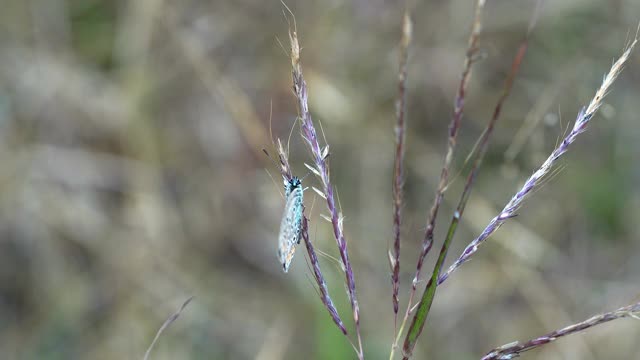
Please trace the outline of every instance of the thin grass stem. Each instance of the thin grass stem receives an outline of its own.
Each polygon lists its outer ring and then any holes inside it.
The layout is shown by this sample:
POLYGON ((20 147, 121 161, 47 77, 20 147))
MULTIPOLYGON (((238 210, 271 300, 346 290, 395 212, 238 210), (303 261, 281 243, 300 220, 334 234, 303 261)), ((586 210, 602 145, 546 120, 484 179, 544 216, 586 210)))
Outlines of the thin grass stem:
POLYGON ((473 165, 469 175, 459 204, 455 212, 439 254, 438 258, 424 292, 406 336, 403 352, 406 359, 412 354, 414 346, 424 327, 429 311, 434 299, 438 283, 437 282, 447 254, 452 241, 473 183, 482 160, 488 146, 490 136, 499 117, 501 109, 511 90, 513 82, 526 52, 528 41, 526 38, 521 45, 512 64, 511 70, 505 81, 503 92, 498 101, 495 107, 493 115, 486 128, 478 144, 473 165))
POLYGON ((399 305, 398 295, 399 291, 400 249, 403 197, 404 175, 405 134, 406 128, 406 102, 407 72, 408 52, 412 34, 412 25, 408 9, 403 16, 402 33, 399 51, 398 94, 396 101, 395 152, 394 168, 393 193, 393 252, 390 256, 390 263, 392 274, 391 278, 392 284, 392 300, 394 315, 394 332, 396 328, 399 305))
POLYGON ((484 360, 507 360, 517 358, 521 353, 532 350, 550 343, 562 337, 578 333, 598 325, 611 321, 623 318, 631 317, 639 320, 640 312, 640 302, 617 309, 617 310, 597 315, 583 321, 563 328, 524 342, 515 342, 504 345, 494 349, 481 358, 484 360))
POLYGON ((334 198, 334 190, 330 181, 329 165, 327 159, 329 152, 329 146, 320 147, 316 131, 308 107, 308 89, 302 73, 302 69, 300 61, 300 49, 295 26, 289 29, 289 33, 291 49, 290 55, 292 68, 293 90, 296 97, 299 117, 301 124, 301 133, 310 150, 316 170, 322 183, 322 191, 326 199, 335 238, 344 270, 348 296, 351 305, 357 339, 357 354, 359 359, 364 359, 360 327, 360 312, 356 294, 356 287, 354 275, 343 230, 343 217, 336 205, 334 198))
POLYGON ((600 106, 608 90, 622 70, 624 65, 637 42, 636 38, 625 50, 619 59, 614 63, 588 106, 580 111, 572 129, 538 169, 529 177, 522 187, 511 199, 497 216, 493 218, 480 235, 468 245, 459 257, 439 279, 437 283, 442 283, 474 254, 476 253, 480 245, 509 219, 515 217, 517 211, 534 190, 539 187, 553 170, 558 163, 559 158, 566 153, 578 136, 587 130, 587 126, 600 106))
POLYGON ((485 0, 477 0, 475 10, 473 23, 469 38, 465 59, 461 76, 454 103, 454 112, 449 125, 447 150, 444 160, 438 187, 434 199, 427 221, 427 225, 421 249, 416 266, 416 270, 412 282, 407 305, 400 327, 400 331, 397 332, 391 347, 390 355, 390 359, 393 359, 398 343, 411 311, 413 303, 424 261, 432 246, 433 242, 433 233, 438 210, 443 199, 449 175, 449 171, 457 141, 457 136, 463 114, 466 91, 467 86, 470 79, 472 66, 477 59, 477 55, 479 38, 482 27, 482 12, 485 4, 485 0))

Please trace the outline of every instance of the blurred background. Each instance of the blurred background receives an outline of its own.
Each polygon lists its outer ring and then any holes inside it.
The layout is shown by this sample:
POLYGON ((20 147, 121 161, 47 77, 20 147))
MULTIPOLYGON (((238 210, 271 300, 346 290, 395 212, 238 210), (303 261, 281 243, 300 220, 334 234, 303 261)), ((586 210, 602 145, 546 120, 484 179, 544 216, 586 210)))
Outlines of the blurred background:
MULTIPOLYGON (((192 295, 196 299, 162 335, 151 355, 152 359, 348 359, 356 356, 321 304, 302 246, 286 275, 274 255, 284 201, 277 169, 260 150, 273 149, 271 136, 290 140, 290 160, 296 174, 303 175, 311 158, 298 132, 288 56, 287 22, 280 1, 168 0, 0 0, 0 354, 3 359, 140 359, 164 320, 192 295)), ((636 51, 589 129, 563 159, 561 170, 440 289, 415 358, 476 359, 494 347, 519 339, 524 340, 639 300, 639 286, 640 146, 640 55, 636 51)), ((390 275, 387 252, 391 236, 391 183, 398 44, 404 2, 377 0, 307 2, 289 0, 288 5, 295 12, 312 115, 331 146, 331 175, 345 218, 344 225, 355 272, 366 359, 387 359, 393 334, 390 275)), ((603 76, 635 32, 640 18, 640 3, 633 0, 547 1, 531 37, 529 50, 497 128, 447 264, 477 235, 553 148, 582 105, 588 104, 603 76)), ((474 10, 474 1, 419 1, 412 9, 414 36, 409 64, 408 139, 400 298, 403 310, 445 150, 446 136, 474 10)), ((464 161, 491 114, 535 6, 534 0, 488 0, 480 43, 483 56, 471 78, 450 189, 441 210, 434 250, 425 269, 430 271, 466 176, 464 161)), ((622 319, 526 354, 525 359, 631 359, 639 355, 640 322, 622 319)), ((313 191, 304 193, 312 240, 323 254, 320 259, 332 295, 349 330, 353 326, 330 226, 321 217, 327 206, 313 191)), ((312 175, 305 180, 306 186, 320 186, 312 175)))

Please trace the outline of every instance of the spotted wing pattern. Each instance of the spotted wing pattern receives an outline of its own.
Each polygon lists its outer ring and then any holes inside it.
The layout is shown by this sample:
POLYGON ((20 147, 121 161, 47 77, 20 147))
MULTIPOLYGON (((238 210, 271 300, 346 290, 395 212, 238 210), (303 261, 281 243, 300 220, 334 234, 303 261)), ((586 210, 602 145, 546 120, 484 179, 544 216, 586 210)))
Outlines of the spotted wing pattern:
POLYGON ((278 245, 278 256, 283 268, 284 272, 287 272, 293 258, 295 251, 295 246, 300 242, 303 213, 303 191, 300 180, 295 177, 290 180, 285 182, 285 186, 286 204, 281 222, 278 245))

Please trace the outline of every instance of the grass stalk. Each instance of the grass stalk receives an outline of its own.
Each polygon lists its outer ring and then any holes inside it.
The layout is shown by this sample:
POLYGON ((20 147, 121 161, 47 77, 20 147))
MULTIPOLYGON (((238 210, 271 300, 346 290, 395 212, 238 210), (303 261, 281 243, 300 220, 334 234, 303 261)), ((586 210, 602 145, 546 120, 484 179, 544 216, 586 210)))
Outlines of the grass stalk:
MULTIPOLYGON (((332 319, 344 335, 348 335, 347 331, 331 298, 329 294, 327 285, 320 267, 317 255, 308 233, 308 218, 303 214, 303 219, 301 233, 303 239, 306 247, 314 277, 318 286, 319 295, 323 304, 328 311, 332 319)), ((293 175, 288 160, 288 156, 279 138, 276 149, 278 156, 278 160, 279 170, 283 178, 287 181, 291 180, 293 175)), ((263 148, 264 154, 270 155, 263 148)), ((352 341, 347 337, 350 343, 352 341)))
POLYGON ((475 154, 475 159, 467 179, 461 198, 449 227, 438 258, 431 275, 406 336, 403 351, 405 358, 410 357, 413 351, 413 348, 424 327, 429 311, 434 299, 438 284, 438 279, 459 222, 484 155, 488 146, 490 137, 501 112, 502 106, 510 93, 513 83, 528 47, 528 38, 525 38, 519 49, 512 63, 511 70, 505 81, 503 92, 496 104, 492 117, 480 138, 479 145, 475 154))
POLYGON ((435 227, 435 222, 447 187, 449 176, 449 170, 453 157, 457 142, 457 137, 463 113, 467 85, 470 78, 472 65, 477 59, 478 44, 481 27, 481 15, 485 4, 485 0, 478 0, 476 6, 474 21, 471 33, 463 70, 454 105, 454 112, 449 126, 448 141, 447 149, 442 168, 438 186, 429 214, 421 251, 416 268, 416 272, 413 281, 412 292, 417 286, 424 261, 432 246, 435 227))
POLYGON ((396 332, 390 353, 390 359, 393 359, 396 350, 398 346, 398 342, 409 317, 412 307, 424 261, 432 246, 433 242, 433 233, 435 226, 435 222, 439 207, 443 199, 448 179, 449 171, 457 141, 457 136, 463 113, 467 85, 470 78, 472 65, 476 60, 479 38, 482 26, 482 20, 481 16, 485 4, 485 0, 478 0, 476 4, 473 23, 470 35, 462 72, 454 103, 454 111, 449 125, 447 151, 444 160, 438 187, 428 216, 425 234, 416 267, 416 271, 412 283, 405 312, 400 326, 400 330, 396 332))
POLYGON ((309 238, 308 229, 308 219, 303 216, 302 237, 306 247, 316 283, 318 284, 319 294, 323 304, 328 311, 332 319, 345 336, 347 335, 347 331, 329 294, 327 286, 320 268, 318 259, 314 248, 309 238))
POLYGON ((640 320, 640 302, 622 307, 614 311, 609 312, 597 315, 583 321, 551 332, 536 338, 523 342, 518 341, 495 348, 483 357, 482 360, 508 360, 518 357, 522 353, 550 343, 562 337, 578 333, 598 325, 611 321, 623 318, 631 317, 640 320))
POLYGON ((399 302, 398 297, 399 291, 400 247, 403 197, 404 175, 405 136, 406 126, 405 118, 406 116, 406 102, 407 72, 408 52, 412 34, 412 25, 408 9, 403 16, 402 33, 399 51, 398 94, 396 102, 395 150, 394 171, 393 188, 393 252, 390 256, 390 263, 392 274, 391 278, 392 284, 392 300, 394 315, 394 331, 397 330, 397 318, 399 307, 399 302))
POLYGON ((321 148, 308 106, 308 90, 303 75, 300 60, 300 48, 297 36, 297 32, 294 25, 294 29, 289 29, 289 34, 291 49, 290 55, 292 68, 293 90, 297 101, 298 115, 301 122, 301 133, 310 150, 315 167, 313 172, 318 175, 322 183, 322 191, 325 199, 326 199, 335 238, 344 270, 348 296, 351 305, 357 339, 357 354, 359 359, 364 359, 360 328, 360 312, 356 294, 356 287, 354 275, 348 251, 347 242, 343 230, 343 216, 339 212, 334 199, 333 188, 330 181, 329 165, 327 159, 329 152, 328 144, 321 148))
POLYGON ((612 66, 588 106, 580 110, 572 129, 559 145, 553 151, 545 161, 527 180, 522 187, 511 199, 497 216, 493 218, 480 235, 468 245, 459 257, 439 279, 439 283, 443 282, 456 270, 469 259, 472 255, 476 253, 480 245, 509 219, 515 217, 517 211, 536 188, 540 186, 545 178, 551 173, 561 156, 565 154, 579 135, 585 132, 590 121, 600 106, 608 90, 622 70, 624 65, 637 42, 636 38, 632 43, 628 46, 620 57, 612 66))

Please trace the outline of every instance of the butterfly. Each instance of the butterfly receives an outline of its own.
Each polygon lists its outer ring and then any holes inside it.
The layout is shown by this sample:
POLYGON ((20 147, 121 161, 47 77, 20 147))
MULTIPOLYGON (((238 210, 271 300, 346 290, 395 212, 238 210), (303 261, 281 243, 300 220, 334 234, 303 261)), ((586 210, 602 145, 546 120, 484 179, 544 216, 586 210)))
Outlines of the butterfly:
POLYGON ((301 236, 303 218, 304 214, 303 195, 304 190, 302 187, 302 182, 299 178, 295 176, 288 180, 284 179, 284 186, 286 201, 281 223, 278 241, 278 257, 285 273, 288 271, 295 252, 295 245, 299 244, 301 236))

